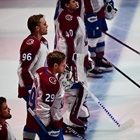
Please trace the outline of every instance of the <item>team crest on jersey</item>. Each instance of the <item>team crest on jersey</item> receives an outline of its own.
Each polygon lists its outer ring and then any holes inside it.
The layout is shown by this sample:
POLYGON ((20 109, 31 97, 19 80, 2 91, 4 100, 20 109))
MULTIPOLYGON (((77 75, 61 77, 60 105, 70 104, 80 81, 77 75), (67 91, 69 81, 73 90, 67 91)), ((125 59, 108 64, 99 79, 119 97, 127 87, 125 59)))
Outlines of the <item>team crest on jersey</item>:
POLYGON ((69 15, 66 15, 65 19, 69 21, 72 21, 73 16, 72 16, 68 14, 69 15))
POLYGON ((55 84, 56 84, 56 79, 54 77, 50 77, 49 79, 50 83, 55 84))
POLYGON ((32 39, 28 39, 26 43, 28 45, 30 45, 34 43, 34 40, 32 39))

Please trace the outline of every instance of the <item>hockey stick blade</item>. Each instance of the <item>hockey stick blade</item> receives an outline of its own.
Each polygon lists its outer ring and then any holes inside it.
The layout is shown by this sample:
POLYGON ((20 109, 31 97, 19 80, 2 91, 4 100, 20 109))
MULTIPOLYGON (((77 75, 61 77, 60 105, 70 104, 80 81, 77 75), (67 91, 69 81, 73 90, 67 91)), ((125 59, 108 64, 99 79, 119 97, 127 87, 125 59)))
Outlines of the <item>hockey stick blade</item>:
POLYGON ((120 130, 125 130, 130 127, 134 125, 135 121, 133 119, 129 119, 129 120, 122 124, 121 123, 120 130))
POLYGON ((81 83, 84 88, 85 88, 92 98, 99 106, 99 108, 100 106, 103 110, 113 121, 121 130, 124 130, 130 127, 135 123, 133 119, 129 119, 129 120, 122 124, 120 124, 108 110, 98 99, 95 95, 90 92, 86 86, 82 83, 81 83))

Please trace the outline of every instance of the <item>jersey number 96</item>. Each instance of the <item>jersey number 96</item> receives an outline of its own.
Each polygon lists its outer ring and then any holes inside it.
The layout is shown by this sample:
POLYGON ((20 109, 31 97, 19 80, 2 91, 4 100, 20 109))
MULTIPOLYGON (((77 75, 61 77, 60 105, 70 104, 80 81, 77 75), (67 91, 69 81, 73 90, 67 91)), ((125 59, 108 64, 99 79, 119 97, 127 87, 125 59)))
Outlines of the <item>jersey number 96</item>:
POLYGON ((22 61, 27 61, 25 60, 30 61, 32 58, 32 54, 30 53, 25 54, 27 53, 23 53, 22 56, 22 61))

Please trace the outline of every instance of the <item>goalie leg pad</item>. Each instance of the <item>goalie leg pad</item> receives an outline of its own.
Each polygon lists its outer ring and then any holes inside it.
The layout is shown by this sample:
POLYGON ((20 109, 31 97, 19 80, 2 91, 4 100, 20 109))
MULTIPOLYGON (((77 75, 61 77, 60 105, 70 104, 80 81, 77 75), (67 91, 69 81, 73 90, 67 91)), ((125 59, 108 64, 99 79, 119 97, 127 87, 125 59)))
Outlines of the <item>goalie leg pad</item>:
POLYGON ((83 89, 84 89, 79 83, 79 85, 78 89, 72 89, 68 90, 65 94, 65 112, 63 109, 64 114, 63 115, 63 122, 70 126, 83 127, 84 125, 84 123, 80 120, 78 119, 81 108, 82 107, 85 100, 86 95, 84 91, 83 93, 83 89))
POLYGON ((84 67, 85 58, 86 58, 85 54, 81 54, 75 53, 74 52, 73 57, 72 59, 76 66, 76 71, 77 79, 78 81, 76 82, 80 81, 81 82, 85 82, 86 78, 86 71, 84 67))
POLYGON ((83 104, 80 111, 79 116, 79 118, 82 118, 80 120, 84 121, 82 122, 87 122, 90 115, 88 107, 84 104, 83 104))

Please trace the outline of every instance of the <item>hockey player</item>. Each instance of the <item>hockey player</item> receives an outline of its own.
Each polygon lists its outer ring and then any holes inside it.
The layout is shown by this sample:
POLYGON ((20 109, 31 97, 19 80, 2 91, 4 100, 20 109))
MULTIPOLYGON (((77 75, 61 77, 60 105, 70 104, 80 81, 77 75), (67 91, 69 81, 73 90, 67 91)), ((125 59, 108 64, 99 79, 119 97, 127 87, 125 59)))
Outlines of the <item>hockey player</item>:
POLYGON ((62 117, 61 109, 63 106, 63 101, 64 91, 62 85, 61 85, 56 77, 56 74, 59 73, 59 74, 63 73, 66 66, 66 58, 65 54, 59 51, 55 51, 53 52, 48 54, 47 59, 47 61, 48 67, 42 67, 40 68, 36 71, 34 80, 33 84, 29 101, 29 104, 32 109, 36 114, 38 118, 39 118, 46 128, 48 133, 46 134, 41 128, 37 128, 36 131, 40 139, 41 140, 63 140, 62 127, 63 118, 62 117))
POLYGON ((103 60, 99 55, 103 56, 104 55, 105 45, 105 35, 101 32, 102 31, 106 31, 108 30, 107 24, 105 18, 110 19, 108 18, 112 19, 115 16, 116 10, 114 7, 114 3, 113 0, 84 0, 85 10, 85 22, 87 33, 88 39, 88 43, 90 55, 91 59, 94 60, 95 64, 95 68, 91 70, 90 69, 87 73, 88 76, 102 77, 104 72, 112 71, 113 69, 111 65, 103 60), (100 31, 97 29, 99 29, 102 30, 100 31), (105 7, 106 5, 106 9, 105 7))
MULTIPOLYGON (((77 6, 75 10, 75 13, 82 18, 83 22, 84 20, 84 1, 82 0, 76 0, 77 4, 77 6)), ((57 0, 56 9, 55 8, 54 22, 55 28, 56 30, 56 25, 58 22, 58 17, 60 14, 60 13, 65 9, 61 8, 61 1, 59 0, 57 0)), ((55 37, 54 44, 54 48, 56 48, 57 40, 56 36, 55 37)), ((55 35, 57 34, 55 29, 55 35)))
MULTIPOLYGON (((18 96, 19 98, 23 98, 26 102, 27 103, 27 107, 28 109, 29 91, 33 83, 34 74, 36 70, 40 67, 44 66, 46 63, 46 58, 49 52, 48 45, 48 44, 47 40, 42 36, 47 34, 47 30, 48 26, 44 17, 44 15, 41 14, 37 15, 29 16, 27 24, 29 31, 30 29, 31 34, 26 38, 24 40, 22 43, 20 50, 20 55, 18 71, 19 82, 18 87, 18 96)), ((35 131, 34 133, 33 129, 38 126, 38 124, 33 120, 34 121, 30 121, 30 117, 32 120, 32 117, 28 111, 27 112, 26 124, 23 131, 23 139, 26 140, 34 140, 35 136, 35 131)))
POLYGON ((3 140, 16 140, 16 139, 13 134, 11 130, 11 129, 10 125, 6 122, 7 119, 11 119, 12 115, 10 114, 10 110, 12 110, 8 107, 6 98, 4 97, 0 97, 0 139, 3 140))
MULTIPOLYGON (((85 27, 84 23, 81 18, 77 15, 76 10, 78 5, 76 0, 60 0, 60 4, 62 9, 63 9, 57 19, 57 22, 55 23, 56 33, 56 38, 57 42, 56 46, 56 50, 58 50, 65 53, 67 57, 67 62, 68 68, 72 73, 72 78, 70 73, 68 72, 67 71, 68 75, 63 77, 66 77, 65 82, 61 79, 64 79, 60 77, 64 86, 71 88, 69 89, 65 89, 65 100, 63 120, 64 125, 67 125, 72 127, 80 132, 84 132, 86 128, 85 125, 82 120, 83 118, 87 120, 89 116, 89 112, 87 107, 84 103, 87 95, 86 91, 83 88, 78 81, 81 81, 81 77, 82 77, 82 81, 84 81, 86 85, 86 76, 85 67, 87 67, 88 63, 88 49, 86 45, 85 47, 85 27), (76 58, 83 62, 80 64, 83 68, 76 70, 79 66, 75 66, 74 59, 76 58), (82 76, 79 76, 81 74, 82 72, 82 76), (78 80, 77 81, 77 77, 78 75, 78 80)), ((64 129, 64 132, 68 131, 66 130, 64 129)), ((77 65, 80 63, 76 63, 77 65)))

